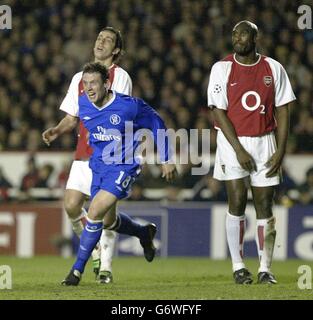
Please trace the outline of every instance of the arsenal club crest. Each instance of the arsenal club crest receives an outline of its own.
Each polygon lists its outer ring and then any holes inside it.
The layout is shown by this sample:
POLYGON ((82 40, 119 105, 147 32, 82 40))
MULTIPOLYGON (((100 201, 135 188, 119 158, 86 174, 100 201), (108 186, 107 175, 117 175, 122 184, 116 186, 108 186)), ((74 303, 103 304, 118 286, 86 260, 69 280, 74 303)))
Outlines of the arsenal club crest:
POLYGON ((268 88, 272 83, 272 77, 270 76, 264 76, 263 81, 264 79, 264 83, 268 88))

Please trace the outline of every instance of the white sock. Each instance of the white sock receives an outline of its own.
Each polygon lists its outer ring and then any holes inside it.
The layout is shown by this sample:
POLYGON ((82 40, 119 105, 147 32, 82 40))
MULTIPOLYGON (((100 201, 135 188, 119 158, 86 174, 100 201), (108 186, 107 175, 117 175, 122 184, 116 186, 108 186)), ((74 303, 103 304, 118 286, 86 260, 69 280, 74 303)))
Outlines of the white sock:
POLYGON ((226 219, 226 232, 228 245, 232 260, 233 273, 234 272, 246 267, 243 261, 243 245, 244 241, 245 223, 245 215, 239 216, 235 216, 227 212, 226 219))
MULTIPOLYGON (((81 220, 86 219, 87 215, 87 211, 83 208, 82 207, 81 213, 78 217, 74 219, 70 219, 74 233, 80 238, 81 234, 84 229, 84 224, 81 220)), ((98 245, 93 250, 91 255, 93 260, 97 260, 100 259, 100 255, 98 245)))
POLYGON ((275 242, 276 235, 275 224, 275 219, 276 218, 272 217, 267 219, 257 219, 256 228, 256 238, 255 236, 259 256, 260 266, 258 272, 270 272, 270 268, 271 266, 274 246, 275 242))
POLYGON ((80 236, 84 228, 84 223, 83 225, 82 219, 84 219, 85 218, 87 213, 85 209, 83 207, 81 213, 77 218, 74 219, 70 219, 74 233, 80 238, 80 236))
POLYGON ((112 272, 112 259, 114 254, 114 250, 116 235, 117 237, 116 232, 105 229, 104 229, 101 235, 100 241, 101 253, 100 255, 101 259, 101 264, 100 271, 108 271, 112 272))

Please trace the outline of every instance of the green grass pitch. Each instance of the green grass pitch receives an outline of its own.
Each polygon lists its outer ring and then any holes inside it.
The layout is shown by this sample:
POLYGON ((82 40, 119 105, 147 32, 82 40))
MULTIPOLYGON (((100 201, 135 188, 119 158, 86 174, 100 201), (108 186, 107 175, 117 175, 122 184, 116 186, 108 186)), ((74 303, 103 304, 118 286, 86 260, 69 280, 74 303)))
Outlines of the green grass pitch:
POLYGON ((15 300, 22 299, 35 300, 44 299, 48 300, 65 299, 75 300, 80 299, 127 300, 162 300, 174 299, 186 300, 199 299, 203 300, 220 299, 259 299, 273 300, 282 299, 308 299, 313 300, 313 290, 300 290, 296 284, 300 275, 297 272, 299 265, 305 264, 313 267, 313 263, 297 260, 291 260, 284 262, 274 262, 273 269, 279 283, 275 285, 256 285, 256 275, 258 264, 257 259, 246 259, 247 266, 254 275, 255 283, 249 286, 235 285, 232 278, 230 261, 215 261, 205 258, 169 258, 165 259, 157 258, 151 263, 147 263, 142 257, 134 258, 118 257, 113 260, 114 283, 107 285, 98 284, 95 280, 89 263, 80 285, 76 287, 65 287, 60 285, 60 281, 66 276, 74 260, 57 257, 37 257, 29 259, 24 259, 12 257, 0 256, 0 265, 9 265, 12 269, 12 290, 4 289, 0 291, 0 300, 15 300))

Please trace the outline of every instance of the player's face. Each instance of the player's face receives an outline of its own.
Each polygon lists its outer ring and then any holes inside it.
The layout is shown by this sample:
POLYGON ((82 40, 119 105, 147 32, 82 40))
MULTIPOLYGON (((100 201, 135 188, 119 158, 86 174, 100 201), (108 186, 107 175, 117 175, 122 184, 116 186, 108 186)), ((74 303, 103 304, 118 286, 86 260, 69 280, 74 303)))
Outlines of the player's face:
POLYGON ((84 90, 88 97, 91 102, 97 105, 102 103, 104 99, 108 92, 107 85, 107 83, 103 81, 100 74, 98 73, 84 73, 82 77, 83 86, 84 90))
POLYGON ((253 51, 255 50, 255 37, 253 31, 249 25, 242 23, 235 27, 232 33, 232 41, 234 52, 240 55, 247 55, 253 51))
POLYGON ((118 52, 119 48, 115 48, 116 39, 116 35, 112 32, 108 31, 101 31, 99 34, 95 43, 94 50, 94 54, 96 59, 102 61, 107 59, 111 57, 118 52))

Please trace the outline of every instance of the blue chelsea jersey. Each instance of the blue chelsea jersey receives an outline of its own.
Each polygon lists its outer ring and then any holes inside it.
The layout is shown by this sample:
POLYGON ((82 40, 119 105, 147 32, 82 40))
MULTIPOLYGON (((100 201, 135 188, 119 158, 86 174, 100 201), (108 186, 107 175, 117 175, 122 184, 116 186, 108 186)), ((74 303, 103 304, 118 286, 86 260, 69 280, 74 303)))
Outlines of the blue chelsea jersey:
POLYGON ((140 142, 139 135, 140 129, 149 129, 157 145, 161 161, 168 161, 168 139, 164 133, 166 129, 165 124, 156 111, 141 99, 125 95, 112 91, 112 98, 104 106, 99 107, 92 103, 85 93, 79 97, 79 116, 89 133, 89 143, 93 149, 93 153, 90 160, 90 168, 94 171, 98 173, 108 170, 111 166, 123 168, 130 170, 138 170, 139 162, 135 157, 135 152, 140 142))

